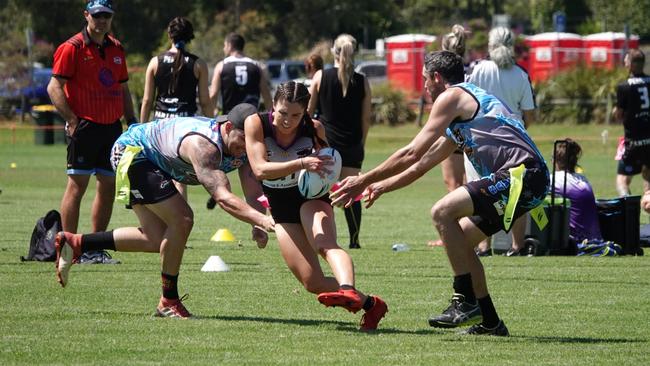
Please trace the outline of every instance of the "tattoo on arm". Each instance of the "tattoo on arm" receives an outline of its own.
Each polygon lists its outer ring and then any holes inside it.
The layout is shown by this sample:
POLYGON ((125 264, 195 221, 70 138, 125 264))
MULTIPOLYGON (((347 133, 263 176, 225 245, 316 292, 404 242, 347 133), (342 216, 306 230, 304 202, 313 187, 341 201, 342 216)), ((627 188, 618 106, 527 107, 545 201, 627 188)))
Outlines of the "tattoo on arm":
POLYGON ((192 159, 193 164, 198 180, 203 184, 206 189, 213 197, 219 188, 223 188, 224 187, 230 190, 230 186, 229 181, 225 173, 219 169, 221 158, 221 153, 216 146, 204 138, 197 138, 192 159))

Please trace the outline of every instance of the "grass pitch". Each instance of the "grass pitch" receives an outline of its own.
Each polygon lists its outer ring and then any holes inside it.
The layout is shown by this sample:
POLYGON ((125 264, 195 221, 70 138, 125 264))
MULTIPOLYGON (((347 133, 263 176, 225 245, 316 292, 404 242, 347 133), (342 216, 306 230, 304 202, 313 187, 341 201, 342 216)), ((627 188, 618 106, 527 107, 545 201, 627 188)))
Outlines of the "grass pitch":
MULTIPOLYGON (((322 306, 298 284, 282 262, 274 236, 266 249, 260 251, 249 238, 249 227, 218 210, 207 211, 204 205, 207 194, 199 187, 189 190, 196 221, 183 262, 178 290, 190 295, 185 305, 200 319, 187 321, 151 318, 160 294, 159 256, 149 254, 113 253, 123 264, 74 266, 68 287, 62 290, 56 282, 53 263, 20 262, 19 256, 27 253, 29 238, 36 219, 58 205, 65 185, 65 146, 34 146, 31 130, 18 128, 13 136, 10 129, 0 129, 0 287, 3 297, 0 320, 0 365, 23 364, 195 364, 430 365, 460 364, 465 365, 642 365, 650 363, 648 321, 650 270, 648 257, 597 258, 557 257, 512 258, 496 256, 483 259, 495 305, 511 331, 510 339, 458 336, 455 330, 430 329, 426 319, 446 307, 451 294, 451 272, 442 248, 426 248, 426 241, 437 237, 429 219, 429 208, 445 191, 437 167, 409 188, 383 196, 372 209, 364 210, 361 243, 364 249, 352 251, 359 289, 384 297, 390 309, 378 332, 369 335, 356 331, 360 316, 322 306), (219 255, 232 269, 224 273, 203 273, 199 270, 209 255, 219 255), (218 228, 229 228, 238 240, 232 244, 208 241, 218 228), (396 241, 409 244, 411 251, 395 253, 389 249, 396 241)), ((599 197, 614 197, 615 137, 623 133, 620 126, 607 126, 609 138, 604 144, 600 135, 605 126, 563 125, 559 126, 533 126, 531 133, 549 162, 554 138, 571 137, 579 141, 585 150, 581 164, 599 197)), ((372 168, 413 136, 417 128, 411 125, 396 128, 372 127, 364 169, 372 168)), ((133 213, 116 205, 110 227, 134 226, 138 223, 133 213)), ((80 231, 88 231, 92 183, 82 205, 80 231)), ((337 210, 340 243, 346 246, 348 238, 343 214, 337 210)), ((633 191, 640 192, 640 178, 634 178, 633 191)), ((642 214, 641 223, 648 223, 648 215, 642 214)))

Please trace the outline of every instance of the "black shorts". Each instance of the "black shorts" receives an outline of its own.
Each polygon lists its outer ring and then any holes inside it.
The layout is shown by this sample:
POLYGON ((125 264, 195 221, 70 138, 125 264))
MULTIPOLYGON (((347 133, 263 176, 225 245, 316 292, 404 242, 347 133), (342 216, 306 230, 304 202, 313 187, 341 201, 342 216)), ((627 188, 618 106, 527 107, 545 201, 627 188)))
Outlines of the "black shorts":
POLYGON ((111 150, 115 142, 122 132, 122 126, 119 120, 111 124, 99 124, 83 119, 79 119, 79 123, 69 141, 67 148, 67 175, 88 175, 97 174, 109 176, 115 175, 110 163, 111 150))
MULTIPOLYGON (((310 200, 304 198, 300 193, 297 186, 283 189, 275 189, 263 186, 264 192, 269 202, 271 215, 276 223, 301 223, 300 214, 301 205, 310 200)), ((319 198, 314 199, 316 200, 320 200, 329 203, 330 205, 331 201, 328 194, 327 194, 319 198)))
POLYGON ((622 158, 618 163, 617 174, 629 176, 640 174, 642 170, 642 167, 650 168, 650 144, 645 144, 638 146, 634 146, 635 141, 625 141, 625 151, 622 158))
MULTIPOLYGON (((503 219, 510 191, 510 174, 508 170, 501 170, 491 175, 472 182, 468 182, 465 186, 471 196, 474 207, 474 216, 468 217, 485 235, 490 236, 504 229, 503 219)), ((521 193, 515 209, 513 220, 541 204, 549 190, 549 174, 547 168, 526 169, 521 193)))
POLYGON ((130 183, 130 204, 126 207, 138 204, 154 204, 165 200, 178 193, 172 177, 148 160, 143 159, 133 161, 128 170, 128 175, 130 183))
POLYGON ((362 165, 365 155, 364 148, 363 144, 359 143, 360 144, 349 146, 345 145, 341 145, 334 143, 330 143, 330 146, 337 150, 340 154, 342 158, 342 166, 345 167, 356 168, 361 169, 362 165))

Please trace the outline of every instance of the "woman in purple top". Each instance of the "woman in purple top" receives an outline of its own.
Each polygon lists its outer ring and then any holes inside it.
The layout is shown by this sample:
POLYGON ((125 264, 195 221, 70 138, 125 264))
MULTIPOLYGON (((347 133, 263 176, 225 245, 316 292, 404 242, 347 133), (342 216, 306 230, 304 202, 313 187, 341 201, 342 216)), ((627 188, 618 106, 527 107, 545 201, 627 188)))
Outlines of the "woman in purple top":
POLYGON ((572 139, 566 139, 567 144, 558 144, 555 164, 556 170, 554 192, 561 195, 564 193, 563 184, 565 176, 568 173, 566 177, 566 198, 570 200, 569 235, 574 242, 579 243, 586 239, 590 240, 597 239, 601 241, 602 237, 599 225, 596 202, 592 187, 586 177, 580 174, 576 173, 577 162, 581 155, 582 151, 580 145, 572 139))

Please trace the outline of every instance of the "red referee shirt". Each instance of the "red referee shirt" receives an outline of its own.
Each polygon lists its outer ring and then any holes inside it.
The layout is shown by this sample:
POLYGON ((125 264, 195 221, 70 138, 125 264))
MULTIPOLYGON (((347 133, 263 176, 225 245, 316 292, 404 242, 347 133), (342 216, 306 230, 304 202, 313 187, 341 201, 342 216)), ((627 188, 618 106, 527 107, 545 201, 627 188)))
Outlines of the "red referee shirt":
POLYGON ((105 36, 102 46, 92 43, 85 27, 82 31, 69 39, 58 47, 54 55, 53 75, 66 79, 65 90, 67 101, 76 116, 101 124, 110 124, 119 119, 124 113, 122 83, 128 81, 128 75, 124 50, 119 41, 110 35, 105 36))

